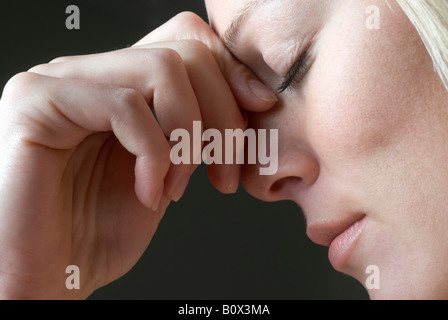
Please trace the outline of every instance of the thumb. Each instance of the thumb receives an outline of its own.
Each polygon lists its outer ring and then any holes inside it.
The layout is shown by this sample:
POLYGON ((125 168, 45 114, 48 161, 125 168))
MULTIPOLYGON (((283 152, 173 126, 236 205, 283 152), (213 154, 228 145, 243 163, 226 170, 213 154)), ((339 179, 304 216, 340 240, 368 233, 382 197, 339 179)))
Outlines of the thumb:
POLYGON ((191 39, 201 41, 209 48, 221 70, 240 108, 255 112, 261 112, 266 111, 273 107, 278 100, 276 95, 265 85, 261 82, 253 72, 235 58, 225 46, 222 41, 206 22, 197 15, 191 12, 184 12, 179 14, 146 36, 133 46, 142 46, 150 43, 191 39))

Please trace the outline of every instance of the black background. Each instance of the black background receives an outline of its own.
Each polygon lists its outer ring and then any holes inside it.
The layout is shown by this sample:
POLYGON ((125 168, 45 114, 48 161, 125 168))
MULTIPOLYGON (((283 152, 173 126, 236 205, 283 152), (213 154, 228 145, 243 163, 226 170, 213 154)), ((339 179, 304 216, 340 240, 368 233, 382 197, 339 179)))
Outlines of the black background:
MULTIPOLYGON (((125 276, 94 293, 89 299, 318 299, 368 299, 366 291, 357 281, 332 269, 327 257, 327 249, 311 243, 305 235, 305 221, 299 208, 292 202, 265 203, 251 197, 241 187, 236 195, 227 196, 218 193, 207 179, 206 167, 202 166, 195 173, 184 197, 180 202, 169 207, 149 247, 137 265, 125 276)), ((47 62, 58 56, 104 52, 130 46, 152 30, 179 12, 186 10, 193 11, 206 19, 205 7, 202 0, 149 0, 59 1, 1 1, 0 8, 1 49, 0 54, 0 87, 4 87, 6 81, 16 73, 27 70, 34 65, 47 62), (79 6, 81 14, 81 30, 67 30, 65 26, 66 15, 65 10, 71 3, 79 6)))

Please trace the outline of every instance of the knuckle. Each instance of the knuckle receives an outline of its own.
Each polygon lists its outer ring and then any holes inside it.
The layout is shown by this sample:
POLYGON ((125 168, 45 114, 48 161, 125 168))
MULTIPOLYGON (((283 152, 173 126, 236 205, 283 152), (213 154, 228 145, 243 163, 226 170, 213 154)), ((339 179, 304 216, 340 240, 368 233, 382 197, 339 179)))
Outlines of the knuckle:
POLYGON ((163 48, 156 50, 157 59, 159 64, 166 66, 173 66, 171 65, 177 66, 181 64, 183 64, 183 60, 181 56, 176 50, 169 48, 163 48))
POLYGON ((46 69, 47 71, 48 66, 47 64, 41 64, 34 66, 27 71, 31 73, 44 74, 45 72, 46 69))
POLYGON ((200 65, 209 66, 213 65, 219 62, 215 57, 208 44, 207 44, 200 40, 192 39, 187 40, 183 40, 184 44, 185 44, 186 48, 190 53, 189 57, 190 57, 192 63, 196 63, 200 65))
POLYGON ((52 59, 49 63, 49 64, 60 63, 67 62, 73 60, 73 57, 71 56, 61 56, 63 57, 58 57, 54 59, 52 59))
MULTIPOLYGON (((176 50, 169 48, 158 48, 156 49, 150 49, 147 53, 147 59, 152 67, 156 68, 157 72, 159 73, 160 77, 157 78, 157 83, 162 84, 164 79, 171 79, 176 76, 177 72, 184 69, 185 67, 184 61, 181 55, 176 50)), ((154 83, 154 79, 147 84, 151 87, 154 83)))
POLYGON ((22 72, 13 76, 5 85, 3 93, 3 97, 16 97, 14 98, 22 97, 34 86, 35 86, 39 77, 38 75, 30 72, 22 72))
POLYGON ((193 12, 188 11, 184 11, 176 15, 174 19, 179 23, 184 26, 193 27, 198 27, 205 23, 203 19, 195 13, 193 12))
POLYGON ((203 56, 207 56, 211 55, 209 47, 203 41, 195 39, 186 39, 188 40, 183 40, 183 42, 188 48, 190 50, 196 54, 202 57, 203 56))
POLYGON ((183 52, 185 60, 189 64, 208 65, 215 61, 213 54, 208 45, 202 41, 197 39, 186 39, 178 41, 179 48, 183 52))
POLYGON ((27 72, 22 72, 13 76, 5 85, 0 102, 0 122, 1 120, 0 130, 4 133, 6 132, 9 136, 14 135, 17 137, 26 133, 27 131, 23 125, 25 119, 27 119, 27 114, 30 110, 29 106, 32 101, 33 92, 36 92, 35 87, 41 84, 41 76, 27 72), (8 130, 13 126, 14 130, 8 130))
POLYGON ((134 106, 140 104, 144 101, 144 99, 142 95, 138 90, 131 88, 121 88, 117 90, 116 95, 116 101, 120 104, 118 105, 127 106, 134 106))

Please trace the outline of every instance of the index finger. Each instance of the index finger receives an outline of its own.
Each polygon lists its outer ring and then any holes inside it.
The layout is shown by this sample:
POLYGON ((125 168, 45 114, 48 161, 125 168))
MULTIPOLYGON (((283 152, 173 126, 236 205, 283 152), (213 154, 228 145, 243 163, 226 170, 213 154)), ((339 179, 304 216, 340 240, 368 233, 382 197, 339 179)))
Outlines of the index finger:
POLYGON ((278 101, 277 97, 267 86, 262 83, 254 73, 235 58, 224 45, 222 41, 206 22, 194 13, 188 12, 183 12, 178 15, 146 36, 133 46, 143 46, 147 44, 158 42, 182 40, 198 40, 202 42, 209 48, 221 70, 232 92, 239 107, 254 112, 263 112, 272 108, 278 101))

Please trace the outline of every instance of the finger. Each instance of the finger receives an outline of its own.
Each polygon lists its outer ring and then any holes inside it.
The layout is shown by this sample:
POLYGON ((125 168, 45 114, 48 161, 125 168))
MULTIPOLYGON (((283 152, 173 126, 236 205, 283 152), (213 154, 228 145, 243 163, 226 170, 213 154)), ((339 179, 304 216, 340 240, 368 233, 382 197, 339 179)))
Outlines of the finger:
MULTIPOLYGON (((251 71, 234 58, 232 54, 227 50, 220 39, 206 23, 196 15, 191 13, 182 13, 177 16, 159 28, 137 43, 134 47, 146 46, 155 42, 171 40, 178 41, 184 39, 194 39, 206 45, 212 54, 224 78, 229 85, 232 94, 235 98, 238 106, 246 109, 250 111, 265 111, 275 105, 277 98, 251 71)), ((218 190, 228 193, 235 191, 237 187, 239 178, 239 170, 238 166, 232 165, 220 165, 220 170, 215 166, 209 167, 209 174, 212 182, 218 190)), ((68 57, 56 61, 66 61, 75 59, 77 57, 68 57)), ((226 126, 228 130, 234 128, 234 126, 226 126)), ((234 153, 236 156, 237 150, 234 153)))
POLYGON ((170 166, 169 154, 170 148, 166 139, 143 96, 137 91, 133 89, 104 85, 81 80, 69 79, 59 79, 27 72, 20 74, 8 83, 8 88, 13 88, 19 92, 27 92, 25 100, 15 112, 23 116, 16 117, 16 130, 21 132, 22 138, 34 144, 57 150, 68 150, 74 148, 88 136, 100 132, 113 132, 125 149, 136 156, 135 175, 135 192, 142 204, 154 210, 159 206, 165 177, 170 166))
POLYGON ((259 112, 266 111, 273 107, 278 100, 275 94, 258 79, 254 73, 238 61, 229 51, 224 45, 222 41, 204 20, 195 14, 190 12, 183 12, 155 30, 139 41, 133 46, 141 46, 147 44, 158 42, 184 40, 191 39, 203 42, 211 51, 231 89, 239 106, 250 111, 259 112))
POLYGON ((81 55, 74 55, 72 56, 66 56, 58 57, 54 59, 49 62, 50 64, 53 63, 60 63, 74 60, 82 57, 81 55))
MULTIPOLYGON (((160 126, 166 137, 170 136, 171 132, 180 128, 187 130, 189 134, 193 137, 193 121, 201 121, 201 116, 197 99, 190 83, 190 78, 181 57, 177 52, 169 48, 151 48, 143 50, 121 50, 112 52, 65 59, 63 61, 34 67, 30 71, 54 77, 81 79, 121 87, 132 88, 142 93, 147 103, 153 108, 160 126)), ((172 165, 166 177, 164 195, 169 198, 176 201, 180 199, 186 186, 185 177, 191 175, 193 159, 198 156, 192 153, 189 164, 172 165)))
MULTIPOLYGON (((147 45, 145 49, 141 48, 128 49, 70 59, 65 62, 43 65, 32 68, 30 71, 56 77, 86 79, 97 82, 133 88, 143 93, 147 102, 153 105, 159 122, 167 137, 176 129, 183 128, 188 130, 190 137, 194 137, 193 123, 202 119, 204 129, 214 128, 220 131, 223 137, 226 129, 239 129, 244 127, 244 120, 227 82, 209 49, 202 42, 195 40, 166 42, 147 45)), ((236 162, 238 150, 230 149, 225 151, 223 143, 220 152, 223 160, 226 153, 232 152, 234 161, 229 164, 221 162, 211 164, 208 170, 211 181, 218 190, 224 193, 234 193, 238 187, 240 167, 236 162)), ((167 190, 165 195, 174 200, 178 200, 182 183, 187 172, 191 173, 192 169, 185 166, 173 166, 167 178, 167 190)), ((191 163, 198 158, 198 154, 191 154, 191 163)), ((191 140, 191 146, 190 150, 194 150, 191 140)))
MULTIPOLYGON (((148 45, 150 48, 152 45, 161 46, 175 50, 181 57, 185 65, 193 89, 199 104, 204 130, 210 129, 219 131, 221 139, 221 144, 216 143, 215 151, 222 156, 216 156, 216 162, 208 163, 208 172, 211 182, 220 192, 227 193, 235 193, 239 185, 240 165, 235 162, 244 148, 237 149, 233 147, 226 147, 224 139, 226 130, 231 130, 244 129, 244 119, 236 101, 228 84, 208 47, 201 42, 196 40, 183 40, 185 41, 165 42, 148 45), (226 163, 226 158, 231 160, 226 163)), ((209 141, 212 143, 217 141, 209 141)))

